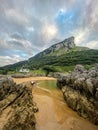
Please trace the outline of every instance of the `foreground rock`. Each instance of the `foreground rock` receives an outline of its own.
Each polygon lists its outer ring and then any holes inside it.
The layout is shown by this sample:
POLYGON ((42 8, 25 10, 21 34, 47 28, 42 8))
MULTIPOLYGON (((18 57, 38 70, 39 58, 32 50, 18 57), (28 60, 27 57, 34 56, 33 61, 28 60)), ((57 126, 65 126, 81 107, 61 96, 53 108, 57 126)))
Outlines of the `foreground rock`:
POLYGON ((0 130, 35 130, 35 122, 36 124, 34 113, 35 112, 38 110, 36 106, 33 102, 32 97, 32 89, 27 87, 27 86, 20 84, 21 85, 16 85, 10 77, 5 76, 1 76, 0 79, 0 122, 3 122, 0 125, 0 130))
POLYGON ((88 71, 84 69, 85 68, 81 65, 77 65, 74 71, 70 74, 58 79, 57 84, 57 86, 61 89, 62 89, 63 94, 66 101, 69 107, 70 107, 74 110, 78 112, 79 115, 85 118, 90 120, 91 121, 95 124, 98 125, 98 65, 95 65, 97 66, 93 68, 88 71))

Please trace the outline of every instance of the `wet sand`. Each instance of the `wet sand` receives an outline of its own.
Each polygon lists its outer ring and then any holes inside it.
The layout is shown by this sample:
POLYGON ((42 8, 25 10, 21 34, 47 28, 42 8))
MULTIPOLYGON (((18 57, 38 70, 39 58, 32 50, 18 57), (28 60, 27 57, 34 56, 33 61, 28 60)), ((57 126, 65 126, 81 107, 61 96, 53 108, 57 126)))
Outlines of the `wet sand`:
MULTIPOLYGON (((98 130, 98 126, 93 125, 92 123, 84 119, 78 115, 78 114, 68 107, 63 98, 62 92, 61 91, 57 89, 58 90, 53 90, 40 87, 39 83, 38 85, 37 83, 33 88, 33 92, 32 90, 33 96, 33 100, 36 102, 39 109, 39 112, 35 114, 36 118, 36 130, 98 130)), ((36 81, 41 79, 42 80, 54 80, 56 79, 46 78, 47 77, 43 78, 43 77, 39 78, 35 77, 34 79, 32 78, 29 79, 29 78, 25 80, 24 78, 18 81, 18 79, 13 80, 18 82, 17 83, 28 81, 32 80, 36 81)), ((30 82, 28 82, 27 84, 29 87, 30 83, 30 82)))

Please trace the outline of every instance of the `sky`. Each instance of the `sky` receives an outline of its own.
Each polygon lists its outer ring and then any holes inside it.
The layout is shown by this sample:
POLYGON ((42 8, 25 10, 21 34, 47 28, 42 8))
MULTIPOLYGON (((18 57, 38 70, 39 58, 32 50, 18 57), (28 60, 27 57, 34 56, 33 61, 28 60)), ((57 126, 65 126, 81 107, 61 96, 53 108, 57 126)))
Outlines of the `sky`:
POLYGON ((98 49, 98 0, 0 0, 0 66, 2 66, 15 63, 24 60, 26 60, 31 57, 50 46, 67 38, 73 36, 75 37, 75 44, 78 46, 84 46, 95 49, 98 49))

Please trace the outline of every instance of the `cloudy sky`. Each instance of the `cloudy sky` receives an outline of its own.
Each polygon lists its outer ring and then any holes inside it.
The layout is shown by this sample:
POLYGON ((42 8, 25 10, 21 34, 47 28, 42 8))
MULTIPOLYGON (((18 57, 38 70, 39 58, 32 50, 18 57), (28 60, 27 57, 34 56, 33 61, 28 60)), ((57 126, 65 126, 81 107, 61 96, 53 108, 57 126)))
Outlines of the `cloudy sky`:
POLYGON ((85 46, 92 48, 98 49, 98 0, 0 0, 0 66, 2 66, 13 63, 28 59, 28 58, 33 56, 39 52, 50 46, 55 43, 63 40, 71 36, 74 36, 76 45, 85 46))

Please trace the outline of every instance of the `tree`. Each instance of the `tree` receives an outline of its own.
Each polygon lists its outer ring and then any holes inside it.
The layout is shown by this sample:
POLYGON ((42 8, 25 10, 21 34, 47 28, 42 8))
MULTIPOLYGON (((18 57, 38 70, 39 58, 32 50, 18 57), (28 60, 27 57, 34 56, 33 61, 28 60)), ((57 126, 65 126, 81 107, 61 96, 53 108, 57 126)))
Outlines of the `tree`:
POLYGON ((7 75, 8 71, 9 70, 5 69, 3 71, 2 69, 2 74, 5 75, 7 75))
POLYGON ((50 72, 56 72, 56 69, 52 66, 47 66, 49 65, 45 66, 44 65, 43 69, 46 73, 46 76, 48 76, 50 72))

